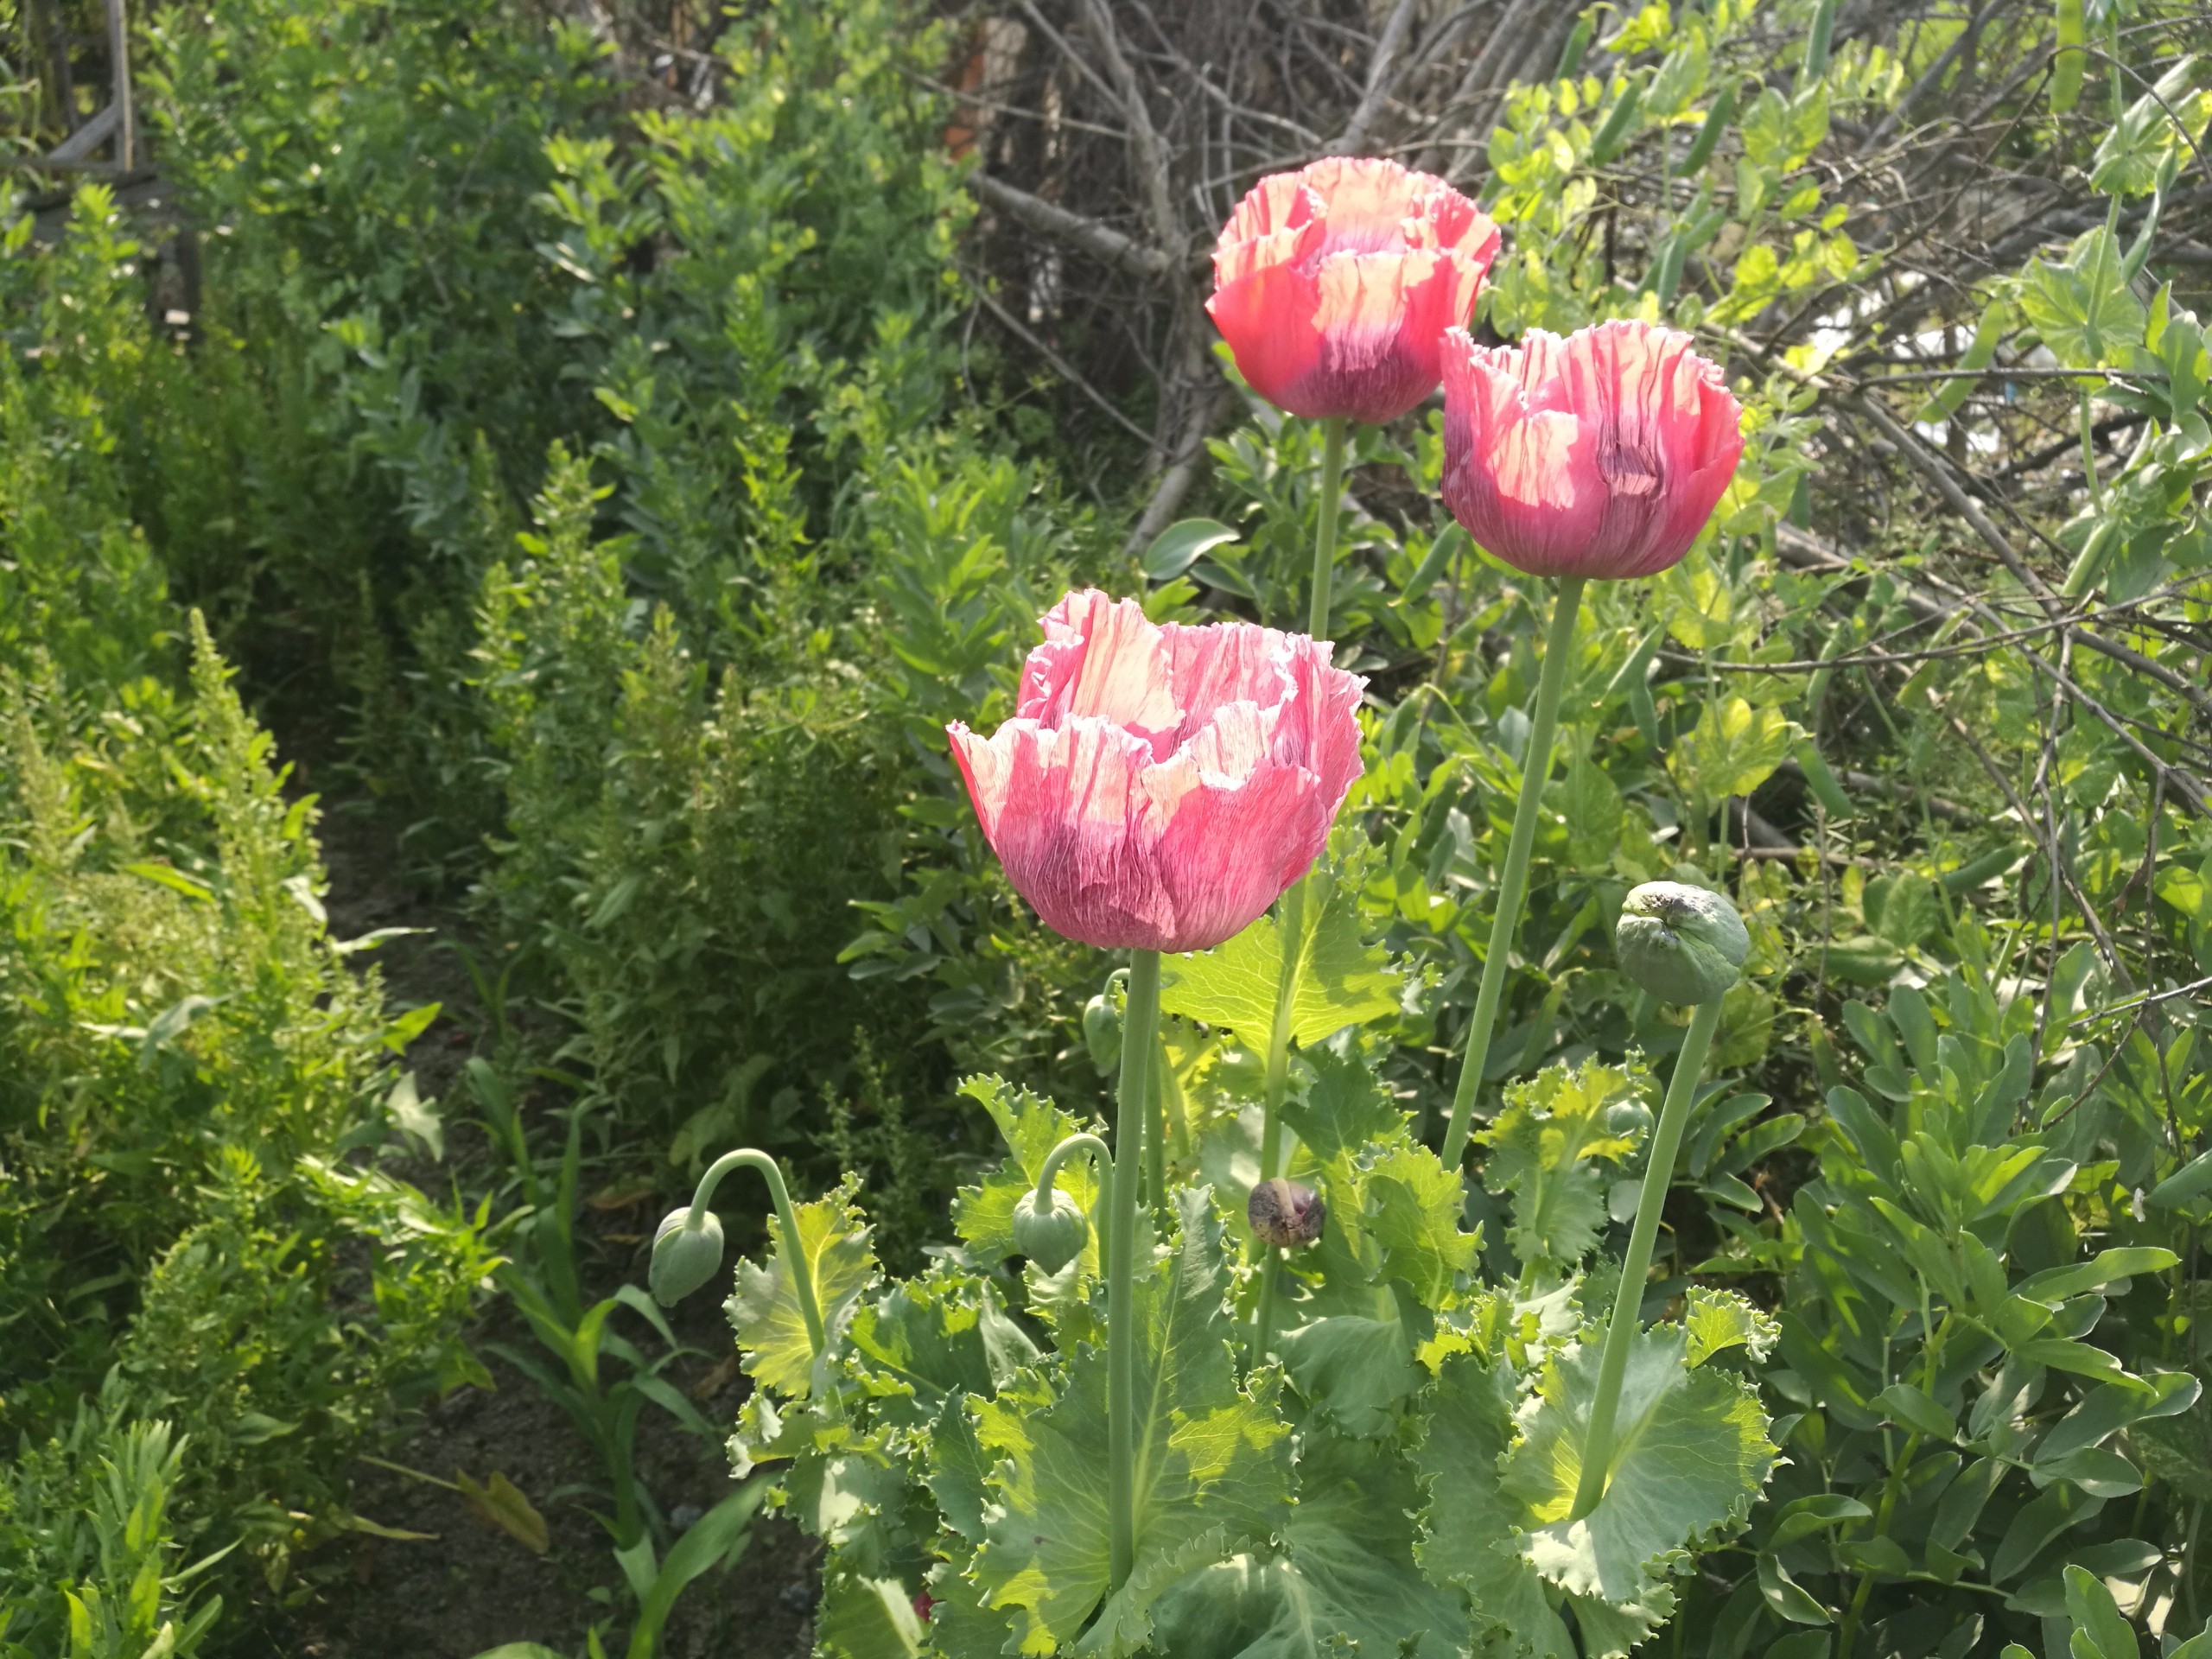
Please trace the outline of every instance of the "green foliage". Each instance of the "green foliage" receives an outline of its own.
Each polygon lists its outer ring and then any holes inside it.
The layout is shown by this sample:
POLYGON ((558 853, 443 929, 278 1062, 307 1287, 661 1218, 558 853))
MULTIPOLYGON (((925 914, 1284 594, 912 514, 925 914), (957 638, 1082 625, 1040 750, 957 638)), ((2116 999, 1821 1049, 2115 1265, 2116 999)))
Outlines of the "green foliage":
POLYGON ((146 1646, 163 1622, 196 1640, 213 1614, 149 1587, 175 1574, 174 1552, 228 1554, 282 1587, 299 1551, 350 1524, 347 1464, 388 1431, 396 1405, 480 1373, 457 1336, 492 1264, 478 1215, 448 1211, 358 1157, 407 1135, 434 1138, 437 1119, 394 1058, 436 1011, 391 1014, 373 973, 359 974, 325 927, 310 799, 288 799, 265 734, 245 713, 196 616, 190 696, 180 700, 147 679, 71 696, 57 678, 0 677, 0 717, 10 758, 0 864, 0 1153, 9 1176, 0 1216, 0 1312, 12 1334, 4 1374, 7 1426, 26 1446, 14 1484, 23 1584, 87 1584, 79 1611, 41 1592, 15 1638, 146 1646), (122 1503, 116 1525, 139 1564, 124 1572, 111 1541, 89 1567, 92 1536, 37 1520, 75 1506, 98 1515, 112 1483, 143 1496, 122 1503))

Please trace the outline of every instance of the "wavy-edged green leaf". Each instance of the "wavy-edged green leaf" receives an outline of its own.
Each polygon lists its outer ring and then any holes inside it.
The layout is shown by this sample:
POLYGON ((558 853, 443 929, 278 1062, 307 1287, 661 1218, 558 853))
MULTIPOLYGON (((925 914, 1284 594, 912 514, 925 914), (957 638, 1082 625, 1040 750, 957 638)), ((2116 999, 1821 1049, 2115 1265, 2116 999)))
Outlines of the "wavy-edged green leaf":
POLYGON ((1014 1624, 1006 1613, 984 1605, 982 1589, 971 1576, 972 1553, 964 1543, 951 1540, 938 1546, 943 1558, 931 1569, 926 1587, 931 1601, 927 1621, 928 1651, 938 1659, 999 1659, 1017 1644, 1014 1624))
POLYGON ((1313 1320, 1284 1334, 1276 1344, 1287 1374, 1319 1421, 1332 1422, 1350 1436, 1369 1438, 1387 1434, 1395 1427, 1396 1409, 1426 1382, 1408 1332, 1400 1319, 1339 1314, 1313 1320))
POLYGON ((1599 1345, 1592 1341, 1548 1357, 1538 1381, 1534 1408, 1521 1417, 1522 1437, 1507 1459, 1502 1485, 1532 1519, 1526 1554, 1545 1577, 1572 1593, 1664 1618, 1675 1599, 1665 1580, 1693 1546, 1738 1529, 1771 1471, 1777 1449, 1766 1438, 1766 1419, 1751 1384, 1721 1369, 1686 1365, 1689 1333, 1681 1325, 1663 1325, 1636 1334, 1619 1394, 1613 1457, 1602 1498, 1586 1518, 1569 1522, 1599 1363, 1599 1345))
POLYGON ((1739 1294, 1722 1289, 1697 1286, 1688 1291, 1683 1324, 1688 1336, 1687 1363, 1697 1367, 1715 1353, 1737 1345, 1745 1348, 1754 1361, 1763 1362, 1780 1337, 1778 1322, 1739 1294))
POLYGON ((1413 1456, 1426 1500, 1420 1512, 1416 1560, 1432 1584, 1465 1591, 1476 1618, 1506 1654, 1527 1653, 1534 1659, 1575 1659, 1576 1649, 1522 1548, 1524 1510, 1499 1484, 1499 1468, 1513 1442, 1520 1388, 1516 1374, 1503 1360, 1486 1367, 1474 1355, 1460 1354, 1444 1360, 1427 1397, 1427 1433, 1413 1456))
MULTIPOLYGON (((1233 1362, 1219 1225, 1204 1187, 1178 1192, 1179 1238, 1172 1255, 1140 1268, 1134 1300, 1137 1415, 1135 1425, 1136 1574, 1154 1595, 1168 1586, 1153 1578, 1163 1560, 1196 1567, 1185 1553, 1201 1535, 1217 1534, 1208 1547, 1217 1557, 1270 1535, 1282 1519, 1289 1449, 1265 1378, 1249 1390, 1238 1385, 1233 1362)), ((988 1484, 994 1503, 974 1571, 991 1607, 1029 1609, 1035 1621, 1023 1651, 1049 1651, 1051 1643, 1071 1642, 1106 1595, 1109 1580, 1107 1361, 1103 1348, 1086 1344, 1075 1351, 1048 1404, 1033 1394, 976 1403, 975 1420, 980 1446, 996 1459, 988 1484)), ((1124 1585, 1106 1658, 1144 1640, 1148 1605, 1124 1585)))
MULTIPOLYGON (((1009 1156, 977 1186, 963 1186, 957 1196, 953 1217, 955 1230, 977 1263, 988 1269, 1016 1253, 1012 1228, 1013 1206, 1025 1191, 1034 1191, 1037 1178, 1052 1148, 1067 1137, 1087 1128, 1049 1101, 987 1073, 963 1078, 958 1092, 986 1108, 1009 1149, 1009 1156)), ((1103 1179, 1090 1156, 1075 1156, 1062 1164, 1054 1183, 1088 1213, 1094 1210, 1103 1179)), ((1096 1230, 1068 1274, 1071 1283, 1090 1278, 1097 1272, 1096 1230)))
POLYGON ((843 1573, 826 1574, 816 1628, 817 1652, 825 1659, 911 1659, 925 1651, 925 1632, 909 1593, 897 1578, 870 1578, 843 1573))
POLYGON ((2022 315, 2064 367, 2083 369, 2126 365, 2133 350, 2144 343, 2146 311, 2122 276, 2123 252, 2111 232, 2101 225, 2075 239, 2063 262, 2031 261, 2024 272, 2018 299, 2022 315))
POLYGON ((1592 1059, 1573 1068, 1554 1063, 1525 1082, 1507 1086, 1503 1110, 1479 1138, 1491 1149, 1483 1173, 1489 1191, 1510 1196, 1512 1219, 1507 1240, 1522 1262, 1572 1265, 1593 1248, 1605 1220, 1605 1178, 1593 1160, 1621 1165, 1633 1154, 1649 1122, 1640 1086, 1646 1077, 1639 1068, 1608 1066, 1592 1059))
MULTIPOLYGON (((1388 1017, 1398 1011, 1401 982, 1383 950, 1362 940, 1357 895, 1318 871, 1307 885, 1302 926, 1292 947, 1297 953, 1297 981, 1290 1011, 1291 1039, 1307 1047, 1345 1027, 1388 1017)), ((1173 957, 1161 992, 1162 1010, 1234 1032, 1248 1042, 1264 1045, 1271 1033, 1286 950, 1278 918, 1266 915, 1213 951, 1173 957)))
POLYGON ((804 1270, 811 1282, 828 1342, 833 1351, 876 1268, 865 1220, 851 1202, 853 1186, 849 1180, 820 1199, 794 1206, 799 1236, 795 1253, 785 1239, 780 1218, 772 1214, 767 1221, 772 1254, 766 1268, 746 1259, 737 1264, 735 1289, 724 1308, 737 1334, 746 1370, 756 1382, 788 1397, 805 1398, 813 1386, 815 1357, 792 1273, 804 1270))
POLYGON ((1156 1613, 1155 1649, 1179 1659, 1318 1659, 1334 1655, 1399 1655, 1404 1659, 1452 1659, 1467 1650, 1472 1628, 1464 1601, 1455 1590, 1439 1588, 1424 1580, 1413 1560, 1414 1511, 1420 1497, 1414 1469, 1395 1450, 1324 1433, 1306 1436, 1298 1455, 1298 1500, 1284 1531, 1283 1551, 1269 1558, 1243 1554, 1186 1578, 1162 1599, 1156 1613))
POLYGON ((1456 1287, 1458 1275, 1473 1270, 1481 1243, 1480 1234, 1463 1232, 1459 1226, 1465 1202, 1462 1180, 1425 1147, 1406 1145, 1389 1150, 1366 1167, 1364 1185, 1365 1212, 1369 1233, 1382 1249, 1382 1275, 1402 1284, 1427 1307, 1443 1307, 1456 1287))
POLYGON ((1038 1350, 1025 1332, 1000 1308, 990 1284, 940 1265, 918 1278, 899 1283, 857 1308, 848 1328, 852 1370, 891 1421, 912 1425, 935 1414, 949 1397, 962 1393, 987 1396, 1020 1370, 1036 1362, 1038 1350))

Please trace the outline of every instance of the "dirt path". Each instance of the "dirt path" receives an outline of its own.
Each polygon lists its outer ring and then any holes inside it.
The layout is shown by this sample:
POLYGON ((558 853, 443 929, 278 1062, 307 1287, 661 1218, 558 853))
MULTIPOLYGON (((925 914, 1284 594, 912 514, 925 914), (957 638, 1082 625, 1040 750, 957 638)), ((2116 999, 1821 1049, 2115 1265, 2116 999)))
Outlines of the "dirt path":
MULTIPOLYGON (((381 1527, 427 1538, 346 1537, 315 1553, 303 1576, 313 1592, 276 1620, 274 1650, 319 1659, 467 1659, 509 1642, 532 1641, 575 1655, 594 1624, 612 1654, 623 1653, 632 1605, 599 1514, 607 1511, 595 1456, 556 1403, 495 1350, 538 1354, 535 1338, 504 1300, 488 1300, 469 1340, 493 1375, 494 1389, 461 1388, 404 1424, 389 1459, 434 1481, 364 1463, 354 1471, 353 1510, 381 1527), (474 1514, 448 1483, 464 1471, 480 1484, 504 1474, 544 1517, 550 1542, 542 1555, 474 1514)), ((467 970, 452 943, 470 938, 465 918, 410 886, 392 826, 353 803, 325 797, 320 835, 331 884, 327 901, 333 936, 345 939, 390 926, 427 930, 384 944, 374 955, 396 1007, 439 1001, 443 1013, 408 1053, 424 1096, 439 1096, 447 1118, 448 1161, 403 1172, 429 1191, 481 1192, 496 1171, 482 1133, 470 1122, 461 1068, 488 1043, 467 970)), ((745 1553, 728 1573, 698 1580, 680 1600, 660 1647, 666 1659, 801 1659, 811 1650, 819 1547, 788 1522, 761 1517, 745 1553)), ((648 1491, 679 1527, 728 1492, 728 1465, 721 1445, 683 1430, 668 1414, 649 1405, 638 1435, 638 1471, 648 1491)), ((677 1309, 673 1326, 687 1349, 663 1374, 690 1395, 710 1424, 730 1422, 744 1395, 716 1298, 701 1294, 677 1309)), ((577 1252, 590 1297, 607 1294, 625 1280, 641 1281, 653 1199, 647 1194, 633 1204, 582 1211, 577 1252)), ((318 763, 313 734, 289 734, 296 790, 340 787, 339 769, 318 763)), ((642 1320, 625 1312, 626 1334, 651 1353, 661 1345, 642 1320)))

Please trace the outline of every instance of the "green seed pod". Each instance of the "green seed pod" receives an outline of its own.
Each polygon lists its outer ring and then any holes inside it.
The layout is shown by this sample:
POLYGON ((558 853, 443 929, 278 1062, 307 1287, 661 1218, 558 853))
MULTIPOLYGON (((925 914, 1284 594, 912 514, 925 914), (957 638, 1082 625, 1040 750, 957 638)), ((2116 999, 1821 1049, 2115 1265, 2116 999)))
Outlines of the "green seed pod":
POLYGON ((1248 1220, 1255 1235, 1266 1245, 1280 1248, 1297 1248, 1313 1243, 1321 1235, 1325 1217, 1325 1205, 1314 1189, 1279 1178, 1262 1181, 1253 1188, 1248 1202, 1248 1220))
POLYGON ((1669 1003, 1694 1004, 1719 1000, 1736 982, 1749 949, 1749 936, 1735 907, 1724 895, 1684 884, 1663 881, 1643 884, 1630 892, 1624 903, 1615 936, 1616 954, 1623 969, 1641 988, 1669 1003))
POLYGON ((709 1210, 695 1212, 688 1205, 670 1213, 656 1230, 649 1268, 649 1282, 653 1296, 663 1306, 670 1306, 709 1281, 721 1268, 724 1243, 723 1230, 717 1217, 709 1210))
POLYGON ((1036 1189, 1031 1187, 1016 1200, 1012 1217, 1012 1231, 1016 1249, 1047 1274, 1057 1274, 1079 1255, 1090 1236, 1090 1219, 1070 1195, 1055 1188, 1051 1193, 1049 1208, 1039 1208, 1036 1189))

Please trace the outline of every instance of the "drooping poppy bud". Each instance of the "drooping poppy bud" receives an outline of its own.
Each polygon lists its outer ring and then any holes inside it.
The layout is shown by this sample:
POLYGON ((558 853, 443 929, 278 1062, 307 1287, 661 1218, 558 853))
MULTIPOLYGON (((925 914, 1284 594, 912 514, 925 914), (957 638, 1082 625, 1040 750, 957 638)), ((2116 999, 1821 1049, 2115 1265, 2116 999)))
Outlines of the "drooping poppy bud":
POLYGON ((1298 1248, 1315 1243, 1321 1236, 1325 1218, 1325 1205, 1314 1189, 1279 1177, 1258 1182, 1252 1190, 1248 1203, 1248 1221, 1255 1235, 1266 1245, 1277 1248, 1298 1248))
POLYGON ((1248 624, 1154 625, 1135 602, 1089 591, 1067 594, 1042 620, 1046 638, 1026 664, 1016 715, 987 740, 957 721, 947 731, 983 830, 1014 886, 1055 931, 1090 944, 1179 952, 1209 948, 1238 934, 1306 872, 1320 852, 1348 787, 1362 769, 1356 713, 1365 680, 1333 667, 1325 644, 1248 624))
POLYGON ((1036 1189, 1025 1190, 1014 1205, 1011 1228, 1016 1249, 1049 1275, 1058 1273, 1080 1255, 1090 1237, 1090 1219, 1071 1195, 1054 1188, 1050 1195, 1049 1207, 1039 1207, 1036 1189))
POLYGON ((1743 448, 1739 408, 1717 366, 1694 353, 1688 335, 1635 321, 1611 321, 1561 338, 1537 329, 1516 347, 1480 347, 1461 329, 1448 334, 1442 350, 1446 406, 1443 499, 1476 542, 1501 560, 1534 576, 1615 579, 1651 575, 1681 560, 1730 483, 1743 448))
POLYGON ((649 1268, 649 1282, 653 1296, 663 1306, 670 1306, 709 1281, 719 1270, 723 1255, 724 1234, 718 1218, 711 1211, 686 1206, 669 1213, 655 1232, 649 1268))
POLYGON ((1294 415, 1381 423, 1410 410, 1434 391, 1440 378, 1439 346, 1445 330, 1465 323, 1501 241, 1497 227, 1471 201, 1443 181, 1385 160, 1331 158, 1262 180, 1247 194, 1221 232, 1215 254, 1216 292, 1207 305, 1248 383, 1262 396, 1294 415))
POLYGON ((1615 934, 1616 954, 1624 971, 1643 989, 1664 1001, 1685 1005, 1716 1001, 1737 982, 1750 945, 1747 931, 1735 906, 1723 895, 1687 884, 1662 881, 1641 885, 1627 894, 1615 934))

